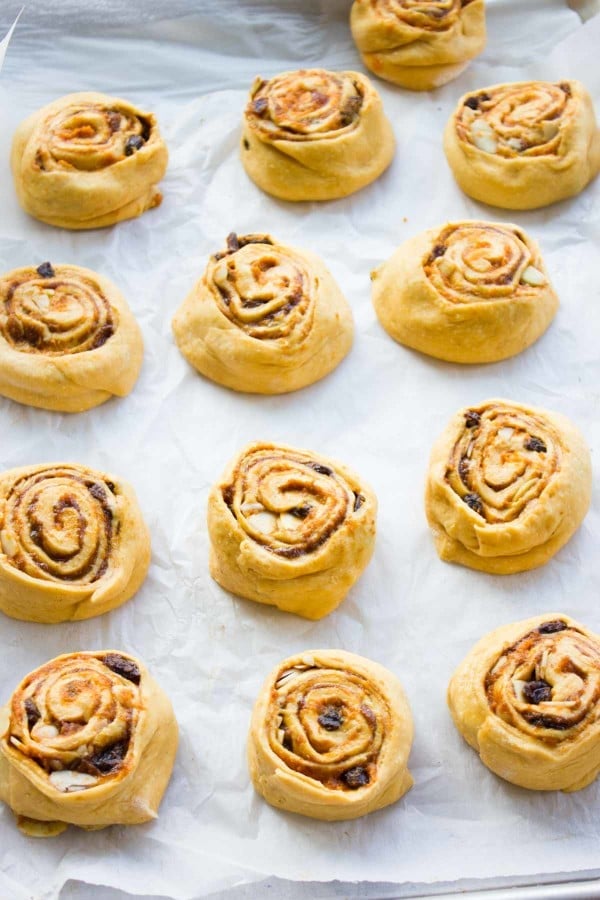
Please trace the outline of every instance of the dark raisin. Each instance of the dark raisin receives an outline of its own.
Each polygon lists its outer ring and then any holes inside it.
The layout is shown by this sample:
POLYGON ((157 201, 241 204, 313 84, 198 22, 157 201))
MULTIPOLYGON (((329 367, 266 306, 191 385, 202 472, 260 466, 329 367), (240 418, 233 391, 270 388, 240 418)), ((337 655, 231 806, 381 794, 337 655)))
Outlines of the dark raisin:
POLYGON ((481 418, 480 414, 473 410, 469 410, 465 415, 465 423, 467 428, 472 428, 476 427, 480 424, 481 418))
POLYGON ((328 731, 334 731, 339 729, 343 723, 343 719, 340 708, 335 706, 327 706, 318 717, 319 724, 328 731))
POLYGON ((250 145, 247 139, 244 138, 243 141, 243 145, 246 151, 250 149, 250 145))
POLYGON ((89 492, 94 498, 102 502, 106 500, 106 495, 104 490, 102 486, 98 483, 94 483, 88 486, 89 492))
POLYGON ((531 704, 538 704, 541 702, 550 700, 552 695, 552 688, 550 684, 544 680, 526 682, 523 688, 523 695, 526 701, 531 704))
POLYGON ((237 235, 235 232, 231 232, 227 237, 226 241, 228 250, 231 254, 239 250, 241 246, 237 235))
POLYGON ((554 730, 563 731, 567 730, 572 727, 572 722, 562 719, 546 715, 536 715, 528 714, 524 712, 523 717, 531 724, 535 726, 554 730))
POLYGON ((128 747, 128 742, 121 741, 100 751, 90 758, 89 761, 100 773, 105 774, 109 773, 119 766, 126 755, 128 747))
POLYGON ((289 510, 290 514, 300 519, 303 519, 307 517, 311 510, 311 508, 308 504, 300 507, 296 507, 289 510))
POLYGON ((542 624, 538 629, 539 634, 550 634, 559 632, 568 628, 567 624, 562 621, 558 620, 554 620, 542 624))
POLYGON ((40 525, 36 524, 31 527, 30 532, 30 538, 37 546, 41 546, 42 536, 42 529, 40 525))
POLYGON ((491 99, 490 95, 484 92, 483 92, 479 94, 478 99, 480 103, 486 102, 490 100, 491 99))
POLYGON ((119 130, 121 123, 122 118, 120 114, 114 111, 109 113, 107 118, 110 129, 113 133, 119 130))
POLYGON ((368 773, 363 767, 357 766, 343 773, 342 778, 348 787, 355 789, 359 788, 368 784, 370 780, 368 773))
POLYGON ((112 493, 116 493, 115 487, 114 483, 110 481, 106 481, 105 483, 108 488, 112 493))
POLYGON ((276 549, 274 552, 278 555, 284 558, 290 559, 294 559, 298 558, 303 555, 304 551, 301 547, 291 547, 289 548, 276 549))
POLYGON ((119 654, 108 654, 101 659, 105 666, 115 673, 137 685, 140 683, 141 675, 140 671, 136 664, 131 660, 127 659, 119 654))
POLYGON ((571 88, 569 84, 567 83, 562 83, 561 82, 560 87, 567 96, 571 96, 571 88))
POLYGON ((55 277, 55 271, 52 266, 50 262, 46 261, 38 266, 36 270, 39 275, 44 278, 51 278, 55 277))
POLYGON ((252 103, 252 108, 255 114, 261 117, 267 109, 268 105, 268 100, 265 98, 257 98, 252 103))
POLYGON ((92 345, 92 349, 96 349, 104 345, 113 334, 114 332, 113 326, 111 324, 107 324, 102 327, 98 332, 94 340, 92 345))
POLYGON ((469 493, 463 496, 463 500, 471 509, 480 515, 483 515, 484 508, 481 499, 477 493, 469 493))
POLYGON ((355 494, 355 499, 353 508, 355 512, 356 511, 360 508, 365 501, 365 499, 363 495, 359 493, 354 492, 355 494))
POLYGON ((547 452, 547 448, 544 442, 536 437, 530 437, 525 444, 525 449, 536 452, 541 453, 547 452))
POLYGON ((466 457, 462 457, 459 463, 458 468, 458 472, 460 477, 464 484, 467 484, 467 480, 469 468, 469 461, 466 457))
POLYGON ((311 463, 313 462, 307 464, 318 473, 324 475, 329 476, 333 476, 334 473, 332 469, 326 466, 319 463, 311 463))
POLYGON ((41 715, 35 703, 31 698, 27 698, 24 702, 24 707, 27 717, 27 721, 30 731, 36 723, 41 717, 41 715))
POLYGON ((464 105, 473 110, 479 109, 479 101, 477 97, 470 97, 465 101, 464 105))
POLYGON ((436 244, 433 248, 431 254, 431 260, 441 257, 445 254, 446 247, 442 244, 436 244))
POLYGON ((231 507, 233 503, 234 494, 234 490, 233 485, 229 485, 224 488, 222 492, 223 499, 227 506, 231 507))
POLYGON ((144 139, 139 135, 131 135, 127 140, 125 146, 125 156, 131 156, 135 152, 139 150, 143 147, 144 143, 144 139))

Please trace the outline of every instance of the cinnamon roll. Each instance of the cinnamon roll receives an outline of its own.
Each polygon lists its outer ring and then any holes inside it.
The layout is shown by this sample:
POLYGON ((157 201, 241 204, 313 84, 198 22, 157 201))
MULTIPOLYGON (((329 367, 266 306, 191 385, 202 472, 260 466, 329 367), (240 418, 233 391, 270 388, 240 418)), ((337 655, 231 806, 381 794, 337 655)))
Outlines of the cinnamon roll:
POLYGON ((109 280, 88 269, 70 265, 54 265, 47 261, 36 267, 16 269, 0 277, 0 394, 22 403, 42 408, 71 412, 87 410, 104 402, 114 395, 124 396, 131 391, 141 368, 143 349, 141 332, 121 293, 109 280))
POLYGON ((212 576, 220 585, 234 594, 312 619, 319 619, 331 612, 343 599, 369 562, 374 548, 377 501, 371 489, 356 475, 343 465, 306 450, 299 450, 286 445, 258 442, 249 445, 232 461, 210 494, 208 505, 208 528, 211 545, 210 570, 212 576))
POLYGON ((405 242, 388 261, 372 273, 374 306, 381 324, 394 339, 405 345, 438 358, 458 363, 489 363, 515 355, 536 341, 548 327, 558 307, 558 299, 551 285, 537 244, 519 226, 479 221, 462 221, 435 228, 405 242))
POLYGON ((154 115, 140 110, 126 100, 110 97, 100 93, 85 92, 70 94, 51 103, 27 118, 17 129, 13 141, 11 161, 16 191, 22 207, 32 216, 51 225, 71 229, 89 229, 111 225, 122 220, 138 216, 161 202, 162 197, 157 185, 166 172, 168 154, 154 115))
POLYGON ((258 697, 252 715, 248 746, 249 770, 255 789, 274 807, 322 820, 341 820, 357 818, 395 802, 409 790, 413 782, 407 766, 413 735, 411 711, 402 688, 396 677, 382 666, 363 657, 339 650, 314 650, 287 658, 270 673, 258 697))
POLYGON ((529 789, 575 791, 585 787, 595 780, 600 770, 600 637, 565 615, 550 613, 496 629, 477 643, 457 669, 449 685, 448 702, 456 726, 466 740, 480 755, 482 762, 493 772, 510 782, 529 789))
POLYGON ((392 128, 384 113, 381 100, 368 78, 357 72, 332 72, 321 68, 283 73, 267 81, 257 77, 252 87, 244 118, 241 146, 242 161, 248 175, 261 189, 279 198, 292 201, 336 199, 354 193, 379 177, 392 161, 395 145, 392 128))
POLYGON ((175 339, 183 354, 199 372, 216 382, 239 391, 272 394, 288 392, 307 386, 329 374, 349 352, 353 337, 353 321, 350 307, 327 269, 316 255, 280 244, 268 235, 254 234, 239 237, 233 233, 228 236, 226 250, 212 256, 203 276, 186 299, 173 320, 175 339))
POLYGON ((591 467, 590 454, 582 435, 568 419, 557 414, 504 400, 491 400, 459 411, 434 446, 431 457, 426 490, 426 511, 440 558, 496 574, 509 574, 537 567, 547 562, 574 534, 588 510, 591 496, 591 467))
POLYGON ((58 835, 70 824, 93 830, 116 824, 136 824, 154 819, 171 774, 178 741, 178 729, 170 701, 139 660, 118 650, 72 653, 59 656, 27 675, 0 713, 0 798, 16 813, 18 825, 27 835, 41 837, 58 835))
POLYGON ((351 10, 351 26, 353 37, 367 68, 380 77, 406 88, 414 90, 432 90, 456 78, 485 47, 486 37, 484 0, 354 0, 351 10))
POLYGON ((444 139, 445 152, 454 176, 462 190, 474 199, 493 205, 510 209, 535 209, 578 194, 600 172, 600 131, 597 127, 591 97, 579 81, 570 80, 557 83, 531 81, 496 85, 466 94, 461 99, 446 128, 444 139))
POLYGON ((29 621, 51 623, 88 618, 99 615, 122 604, 136 593, 144 580, 150 563, 150 537, 131 486, 115 477, 76 464, 47 464, 9 470, 0 474, 0 610, 14 618, 29 621))

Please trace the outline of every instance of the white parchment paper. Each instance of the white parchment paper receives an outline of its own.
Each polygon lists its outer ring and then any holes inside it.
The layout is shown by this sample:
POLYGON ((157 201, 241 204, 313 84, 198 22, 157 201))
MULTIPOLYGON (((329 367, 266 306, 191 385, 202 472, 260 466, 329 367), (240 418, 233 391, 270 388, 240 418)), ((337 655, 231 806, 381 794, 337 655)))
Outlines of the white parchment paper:
MULTIPOLYGON (((69 4, 35 4, 24 12, 5 60, 0 86, 0 270, 47 261, 85 265, 115 280, 143 328, 146 350, 141 378, 131 396, 76 416, 34 410, 0 398, 0 468, 64 459, 111 471, 133 482, 152 533, 153 561, 146 584, 129 604, 99 619, 56 627, 1 620, 0 699, 3 703, 24 674, 60 652, 118 647, 141 656, 172 698, 181 727, 181 751, 156 823, 89 833, 74 829, 45 843, 21 837, 7 808, 0 809, 0 898, 56 897, 67 878, 186 900, 241 882, 276 876, 293 880, 419 882, 546 873, 600 868, 600 783, 572 795, 527 793, 494 777, 455 732, 445 706, 445 687, 455 666, 480 635, 501 624, 546 611, 565 611, 600 631, 598 550, 600 497, 596 478, 592 508, 577 536, 544 569, 502 579, 439 562, 424 519, 422 491, 430 445, 457 408, 497 395, 561 411, 582 427, 596 461, 600 444, 600 288, 598 272, 600 179, 579 197, 538 212, 508 214, 470 201, 455 185, 442 153, 441 131, 461 92, 504 80, 582 78, 600 110, 600 16, 585 25, 558 0, 489 0, 489 46, 458 80, 433 94, 414 94, 377 82, 397 136, 397 154, 389 171, 372 186, 341 202, 288 205, 265 196, 246 178, 238 159, 239 122, 251 78, 305 65, 361 69, 348 29, 346 0, 207 2, 189 16, 169 21, 146 15, 144 27, 104 16, 82 24, 69 4), (375 559, 340 608, 317 624, 229 596, 208 578, 205 508, 208 489, 243 443, 260 438, 281 440, 344 460, 373 485, 381 501, 375 559), (275 811, 253 793, 245 765, 245 741, 251 707, 267 671, 287 654, 316 647, 340 647, 376 659, 400 676, 410 699, 417 729, 410 765, 416 785, 400 803, 357 822, 326 824, 275 811), (180 356, 171 336, 170 317, 230 230, 270 232, 286 243, 312 249, 324 258, 352 305, 356 322, 356 346, 328 379, 296 394, 271 398, 238 395, 197 376, 180 356), (403 240, 430 226, 466 216, 517 222, 539 240, 562 305, 547 335, 519 357, 496 365, 465 367, 438 362, 396 345, 379 326, 371 306, 369 274, 403 240), (12 132, 21 118, 63 93, 87 88, 122 95, 156 111, 171 152, 162 206, 137 220, 92 233, 65 233, 30 219, 17 206, 7 162, 12 132)), ((2 7, 0 21, 8 28, 19 10, 2 7)))

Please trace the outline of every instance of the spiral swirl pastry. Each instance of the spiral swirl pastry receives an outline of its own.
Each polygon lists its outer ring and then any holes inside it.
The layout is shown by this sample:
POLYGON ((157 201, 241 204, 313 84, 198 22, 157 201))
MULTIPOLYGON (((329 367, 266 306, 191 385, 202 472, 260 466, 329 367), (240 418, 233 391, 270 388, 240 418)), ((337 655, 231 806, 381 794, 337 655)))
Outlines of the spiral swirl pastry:
POLYGON ((143 345, 140 329, 120 292, 111 282, 90 270, 75 266, 59 265, 44 262, 36 268, 31 267, 14 270, 0 277, 0 393, 16 401, 43 408, 72 412, 85 410, 101 404, 113 396, 124 396, 132 390, 141 368, 143 345))
POLYGON ((154 818, 172 768, 177 742, 177 728, 169 701, 138 660, 119 651, 79 652, 57 657, 29 674, 21 683, 1 713, 4 730, 0 743, 0 796, 19 816, 21 827, 30 834, 50 836, 61 832, 68 823, 94 828, 116 823, 133 824, 154 818))
POLYGON ((563 614, 548 614, 497 629, 482 639, 471 651, 455 673, 449 687, 449 703, 455 723, 469 744, 478 750, 484 763, 498 775, 518 785, 537 790, 578 790, 592 782, 600 770, 600 638, 563 614))
POLYGON ((351 26, 354 39, 366 66, 379 77, 413 90, 431 90, 456 78, 466 67, 469 61, 484 49, 486 41, 485 12, 483 0, 354 0, 351 11, 351 26))
POLYGON ((537 567, 546 562, 569 540, 581 523, 589 506, 591 491, 591 467, 589 451, 581 434, 567 419, 556 414, 503 400, 491 400, 479 406, 460 410, 433 448, 427 482, 426 509, 440 558, 501 575, 537 567))
POLYGON ((271 805, 315 818, 331 820, 356 818, 396 801, 412 786, 412 780, 407 765, 412 739, 412 719, 409 706, 399 683, 391 673, 374 662, 344 651, 318 650, 292 657, 279 664, 267 679, 255 705, 250 730, 248 752, 251 777, 256 789, 271 805))
POLYGON ((57 464, 10 470, 0 475, 0 608, 12 617, 39 622, 56 622, 95 616, 123 603, 133 595, 144 579, 149 563, 149 536, 132 489, 127 484, 83 466, 57 464))
POLYGON ((445 152, 459 186, 474 199, 510 209, 531 209, 541 207, 577 194, 594 178, 600 169, 600 132, 597 127, 591 97, 579 82, 571 80, 558 83, 533 81, 495 85, 464 95, 448 123, 444 140, 445 152))
POLYGON ((468 220, 448 224, 421 234, 402 244, 389 260, 372 273, 374 305, 380 322, 393 338, 403 344, 435 357, 453 362, 470 363, 492 362, 515 355, 536 341, 547 329, 558 307, 558 299, 551 285, 537 244, 521 229, 514 225, 468 220))
POLYGON ((394 150, 394 139, 391 127, 384 114, 380 98, 366 77, 358 72, 332 72, 321 68, 283 73, 267 81, 258 77, 252 86, 244 117, 241 147, 242 162, 250 178, 266 192, 285 200, 325 200, 347 196, 375 180, 390 164, 394 150))
POLYGON ((29 214, 50 224, 72 229, 85 229, 105 226, 135 216, 159 204, 162 198, 157 186, 166 169, 168 155, 154 116, 141 111, 127 101, 97 93, 78 93, 65 96, 33 114, 20 125, 14 137, 11 160, 17 193, 22 206, 29 214))
POLYGON ((210 568, 212 577, 226 589, 239 596, 275 606, 311 619, 321 618, 337 606, 365 568, 372 554, 375 535, 376 499, 369 487, 345 466, 304 450, 268 443, 256 443, 247 446, 229 466, 209 496, 208 525, 211 544, 210 568))
POLYGON ((269 235, 257 234, 242 236, 230 233, 225 251, 212 255, 205 271, 174 317, 173 329, 180 351, 198 371, 212 380, 238 391, 274 394, 292 391, 309 385, 329 374, 349 352, 353 338, 353 321, 350 307, 323 262, 313 254, 280 244, 269 235))

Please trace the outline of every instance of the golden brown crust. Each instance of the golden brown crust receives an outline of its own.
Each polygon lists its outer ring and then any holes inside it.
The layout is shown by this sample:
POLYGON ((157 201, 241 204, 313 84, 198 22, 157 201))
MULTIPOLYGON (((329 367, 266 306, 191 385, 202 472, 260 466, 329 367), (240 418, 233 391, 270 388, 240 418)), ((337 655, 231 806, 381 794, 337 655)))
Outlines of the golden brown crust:
POLYGON ((334 280, 319 258, 308 252, 285 246, 266 234, 237 235, 232 233, 227 240, 227 249, 212 256, 203 275, 173 319, 173 329, 178 346, 193 366, 212 380, 239 391, 265 393, 282 393, 298 389, 319 380, 335 368, 349 351, 353 336, 353 322, 350 308, 334 280))
POLYGON ((0 393, 17 401, 38 407, 71 412, 86 410, 106 401, 113 395, 123 396, 130 392, 137 378, 142 361, 143 343, 139 326, 117 288, 107 279, 88 269, 70 265, 56 265, 46 262, 37 267, 16 269, 0 277, 0 393))
POLYGON ((597 127, 591 98, 581 83, 572 79, 557 83, 534 81, 495 85, 463 95, 447 126, 444 139, 446 156, 459 186, 470 196, 480 201, 511 209, 532 209, 544 206, 577 194, 597 175, 600 168, 600 132, 597 127))
POLYGON ((0 475, 0 607, 7 615, 28 621, 55 622, 87 618, 103 613, 125 602, 137 591, 144 579, 150 562, 150 539, 133 491, 129 485, 106 474, 73 464, 51 464, 10 470, 0 475))
POLYGON ((227 469, 221 480, 211 491, 208 508, 208 523, 211 546, 210 568, 212 577, 232 593, 313 619, 322 618, 338 605, 366 566, 373 552, 375 533, 376 499, 370 488, 346 467, 308 451, 269 443, 255 443, 246 447, 227 469))
POLYGON ((551 285, 538 245, 517 225, 467 220, 449 223, 441 228, 432 229, 405 242, 389 260, 372 273, 373 301, 379 320, 390 335, 401 343, 441 359, 463 363, 493 362, 519 353, 539 338, 549 325, 557 309, 558 299, 551 285))
POLYGON ((491 400, 458 412, 433 448, 426 489, 426 509, 440 558, 497 574, 507 574, 526 570, 544 564, 567 542, 581 524, 589 505, 591 493, 591 465, 589 452, 580 433, 567 419, 556 414, 503 400, 491 400))
POLYGON ((356 72, 332 72, 320 68, 283 73, 268 81, 256 78, 245 113, 241 147, 242 162, 249 176, 265 191, 285 200, 325 200, 347 196, 375 180, 391 162, 395 144, 392 129, 384 114, 380 97, 365 76, 356 72))
POLYGON ((466 67, 469 61, 484 49, 486 41, 484 0, 443 0, 424 0, 355 0, 351 10, 351 26, 354 39, 366 66, 379 77, 413 90, 429 90, 440 86, 457 77, 466 67))
POLYGON ((177 727, 169 701, 138 660, 120 651, 74 652, 55 658, 30 674, 22 681, 1 714, 3 728, 0 743, 0 797, 18 814, 20 827, 31 836, 51 836, 61 832, 66 822, 93 829, 111 824, 133 824, 154 818, 172 768, 177 742, 177 727))
POLYGON ((165 173, 168 155, 153 114, 141 111, 127 101, 98 93, 86 92, 67 95, 39 110, 21 124, 14 136, 11 161, 17 194, 24 209, 33 216, 50 224, 72 229, 84 229, 102 227, 135 216, 160 203, 162 197, 156 186, 165 173))
POLYGON ((450 682, 448 700, 455 723, 469 744, 480 753, 482 761, 495 773, 516 784, 535 790, 578 790, 594 780, 600 768, 600 727, 598 723, 598 705, 600 698, 600 638, 564 614, 549 613, 492 631, 476 644, 458 668, 450 682))
POLYGON ((396 801, 412 784, 407 762, 412 740, 412 718, 402 688, 392 674, 376 663, 343 651, 316 650, 303 653, 283 661, 268 677, 254 708, 248 746, 250 773, 256 789, 274 806, 316 818, 331 820, 355 818, 396 801))

